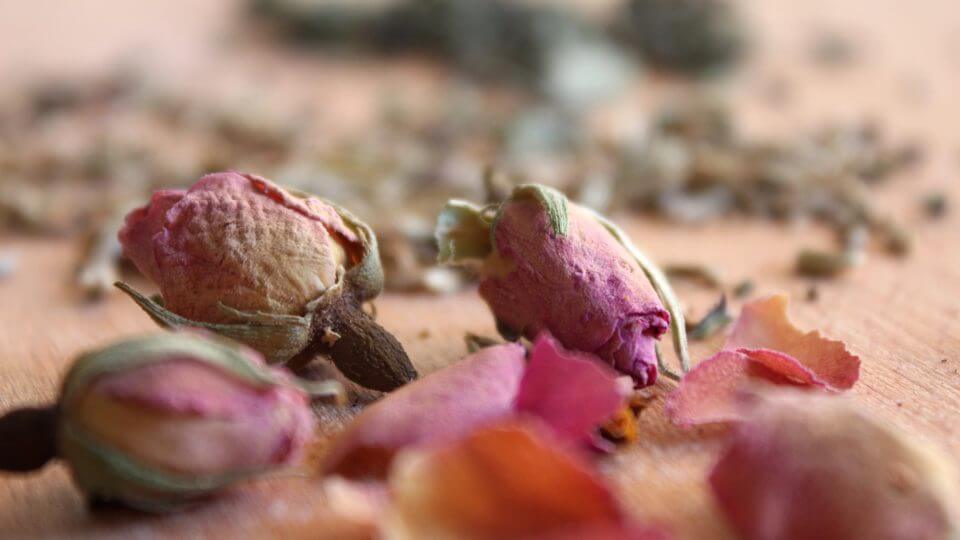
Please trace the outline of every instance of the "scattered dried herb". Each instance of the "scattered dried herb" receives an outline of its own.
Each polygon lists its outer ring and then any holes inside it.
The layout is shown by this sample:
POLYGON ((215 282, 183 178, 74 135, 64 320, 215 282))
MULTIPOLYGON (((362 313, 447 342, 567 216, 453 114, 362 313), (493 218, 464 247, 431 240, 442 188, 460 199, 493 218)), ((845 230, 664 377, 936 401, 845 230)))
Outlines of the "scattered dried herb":
POLYGON ((0 452, 0 470, 24 472, 40 468, 53 458, 61 458, 71 467, 74 481, 92 500, 118 502, 130 507, 153 512, 166 512, 190 505, 237 483, 297 462, 314 429, 307 390, 320 397, 342 398, 342 389, 337 382, 313 383, 303 386, 282 369, 268 367, 257 353, 232 343, 180 332, 124 341, 79 357, 66 376, 58 402, 50 407, 10 411, 0 419, 0 435, 6 441, 0 452))
POLYGON ((701 264, 668 264, 663 267, 664 273, 672 279, 689 280, 698 282, 707 287, 714 288, 718 288, 722 286, 722 280, 718 271, 714 268, 710 266, 701 264))
POLYGON ((418 375, 399 342, 363 310, 363 305, 381 292, 383 282, 376 237, 369 227, 344 209, 314 197, 293 194, 263 178, 247 174, 230 172, 206 175, 188 190, 156 191, 149 204, 130 213, 119 236, 124 252, 144 275, 161 286, 162 304, 145 297, 125 285, 119 284, 159 325, 166 327, 200 327, 240 341, 262 352, 269 360, 300 369, 320 354, 328 356, 345 376, 363 386, 387 392, 412 380, 418 375))
POLYGON ((751 280, 747 279, 742 281, 735 285, 732 291, 734 297, 740 299, 744 298, 748 296, 752 293, 755 288, 755 283, 751 280))
POLYGON ((468 332, 464 337, 464 339, 468 353, 473 354, 485 348, 503 344, 503 342, 497 339, 468 332))
POLYGON ((823 278, 833 277, 859 264, 861 260, 849 252, 828 252, 809 249, 803 249, 797 256, 795 267, 798 274, 808 277, 823 278))
POLYGON ((733 317, 729 313, 727 309, 726 295, 721 295, 720 299, 700 321, 688 328, 688 337, 692 340, 703 340, 711 337, 724 329, 727 325, 733 321, 733 317))
POLYGON ((949 209, 947 197, 945 193, 938 192, 929 194, 923 199, 922 203, 924 211, 929 218, 934 219, 939 219, 946 215, 949 209))
POLYGON ((617 14, 613 26, 613 31, 625 44, 635 51, 641 61, 661 70, 688 75, 713 75, 731 68, 741 59, 748 45, 744 25, 731 2, 723 0, 627 0, 617 14))

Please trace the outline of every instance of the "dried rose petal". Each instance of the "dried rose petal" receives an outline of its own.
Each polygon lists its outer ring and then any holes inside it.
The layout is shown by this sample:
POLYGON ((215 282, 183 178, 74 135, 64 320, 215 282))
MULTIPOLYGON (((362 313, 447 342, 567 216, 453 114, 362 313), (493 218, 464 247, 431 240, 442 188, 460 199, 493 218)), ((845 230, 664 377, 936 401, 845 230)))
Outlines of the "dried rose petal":
POLYGON ((813 373, 828 386, 837 389, 850 389, 858 379, 860 359, 848 352, 842 342, 823 337, 819 331, 802 332, 790 322, 787 313, 788 298, 784 295, 775 295, 750 302, 744 305, 738 319, 724 345, 724 350, 740 350, 755 357, 767 357, 764 363, 774 362, 773 357, 784 356, 794 359, 813 373))
POLYGON ((807 393, 779 392, 758 398, 747 421, 738 426, 730 445, 711 471, 709 481, 719 506, 744 540, 857 540, 926 540, 955 538, 960 532, 960 469, 942 452, 861 413, 844 400, 807 393))
POLYGON ((562 449, 562 444, 552 440, 550 430, 536 424, 514 422, 481 429, 454 443, 431 451, 412 451, 401 454, 390 476, 390 485, 394 498, 394 513, 389 523, 399 538, 525 539, 580 538, 640 539, 664 539, 666 535, 651 529, 642 529, 630 523, 614 494, 595 470, 578 456, 562 449))
MULTIPOLYGON (((504 336, 523 335, 531 339, 548 330, 566 347, 595 354, 618 370, 633 377, 638 387, 653 384, 657 376, 656 342, 671 324, 671 314, 665 309, 658 292, 673 297, 668 284, 645 261, 612 223, 588 210, 570 202, 560 192, 538 185, 518 186, 508 199, 502 203, 494 216, 483 209, 462 201, 450 201, 438 219, 437 232, 441 261, 454 263, 481 261, 481 278, 479 292, 491 309, 504 336)), ((679 348, 686 354, 683 330, 677 327, 679 348)))
POLYGON ((364 410, 336 442, 328 457, 326 471, 350 477, 384 476, 396 452, 405 447, 454 440, 481 426, 517 415, 537 416, 550 426, 561 441, 590 442, 596 427, 616 413, 624 401, 624 392, 613 371, 586 355, 562 350, 549 335, 545 334, 536 340, 529 365, 525 361, 523 348, 515 343, 484 348, 455 364, 404 387, 364 410))
POLYGON ((859 376, 859 358, 849 353, 841 342, 824 338, 816 331, 803 333, 791 324, 786 315, 786 296, 772 296, 754 301, 744 305, 742 312, 721 351, 700 363, 685 375, 678 388, 666 398, 666 412, 674 423, 685 426, 716 422, 732 422, 742 419, 742 413, 737 400, 742 392, 753 384, 766 383, 836 391, 850 388, 859 376))

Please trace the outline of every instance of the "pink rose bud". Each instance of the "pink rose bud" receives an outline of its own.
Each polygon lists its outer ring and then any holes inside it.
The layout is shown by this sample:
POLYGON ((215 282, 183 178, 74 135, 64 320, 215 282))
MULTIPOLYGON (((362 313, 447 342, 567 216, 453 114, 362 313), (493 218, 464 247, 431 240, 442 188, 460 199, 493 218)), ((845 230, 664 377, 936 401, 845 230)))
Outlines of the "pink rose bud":
POLYGON ((636 248, 619 228, 598 214, 568 201, 561 193, 543 186, 529 185, 516 187, 510 197, 497 207, 478 207, 464 201, 450 200, 439 217, 436 232, 442 262, 481 261, 480 293, 492 310, 500 331, 507 338, 523 335, 531 339, 546 329, 566 347, 591 353, 631 376, 639 387, 655 383, 657 374, 656 342, 671 324, 678 353, 685 366, 687 361, 683 319, 666 279, 636 248))
POLYGON ((742 540, 945 540, 960 537, 960 470, 948 455, 918 438, 860 412, 842 398, 783 390, 754 398, 748 409, 747 420, 736 429, 730 444, 712 470, 708 481, 720 508, 742 540))
POLYGON ((162 304, 142 296, 123 284, 117 285, 133 297, 152 318, 165 327, 202 327, 245 343, 263 353, 272 362, 290 362, 291 367, 300 367, 321 353, 331 357, 342 372, 361 385, 380 390, 390 390, 415 378, 417 374, 398 341, 361 310, 362 303, 378 295, 384 283, 375 236, 369 227, 344 210, 318 198, 292 194, 262 177, 234 172, 208 174, 188 190, 157 191, 147 206, 131 211, 119 236, 125 254, 160 288, 162 304))
MULTIPOLYGON (((67 374, 58 406, 51 408, 52 423, 34 426, 34 431, 48 431, 56 442, 51 450, 68 463, 78 486, 94 500, 113 501, 147 511, 170 511, 214 494, 238 482, 296 463, 313 433, 313 418, 306 390, 282 368, 269 368, 255 351, 226 342, 180 332, 124 341, 80 357, 67 374)), ((336 383, 327 383, 324 392, 336 396, 341 390, 336 383)))

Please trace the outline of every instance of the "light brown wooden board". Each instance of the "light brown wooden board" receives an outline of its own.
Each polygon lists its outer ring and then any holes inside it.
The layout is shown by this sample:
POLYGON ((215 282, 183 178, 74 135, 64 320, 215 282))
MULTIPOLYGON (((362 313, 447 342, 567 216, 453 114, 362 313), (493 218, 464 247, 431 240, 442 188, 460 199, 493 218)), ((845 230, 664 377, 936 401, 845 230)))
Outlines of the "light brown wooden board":
MULTIPOLYGON (((960 213, 935 223, 923 219, 917 198, 929 189, 946 189, 960 203, 957 177, 960 143, 960 107, 955 93, 960 81, 960 10, 952 0, 879 0, 817 1, 766 0, 744 3, 760 46, 743 74, 727 88, 747 132, 780 137, 832 121, 875 117, 895 138, 922 138, 928 151, 925 166, 880 190, 879 202, 916 232, 915 252, 903 261, 874 253, 864 266, 837 280, 819 284, 819 301, 804 302, 808 283, 791 275, 791 261, 799 246, 829 245, 830 235, 812 225, 779 226, 747 220, 731 220, 694 228, 619 216, 638 243, 660 262, 705 262, 720 268, 730 283, 749 276, 758 283, 757 295, 782 291, 792 294, 791 316, 805 329, 817 328, 845 342, 863 361, 861 380, 852 392, 858 401, 878 415, 960 453, 960 213), (834 29, 854 35, 863 48, 860 60, 849 69, 831 70, 813 65, 807 57, 813 28, 834 29), (763 97, 777 79, 787 84, 788 101, 776 107, 763 97)), ((35 71, 85 71, 98 69, 133 43, 152 54, 157 63, 202 87, 203 77, 217 77, 246 85, 265 85, 280 94, 314 93, 333 124, 356 130, 370 116, 369 103, 386 87, 421 100, 444 80, 437 70, 421 65, 359 67, 336 59, 294 59, 278 65, 233 37, 236 54, 213 66, 219 52, 207 39, 225 29, 237 4, 214 0, 186 4, 156 0, 137 4, 102 0, 88 3, 30 2, 0 7, 0 72, 24 77, 35 71)), ((336 537, 343 531, 330 518, 316 480, 277 479, 246 488, 211 505, 173 517, 144 517, 126 513, 94 516, 87 512, 63 465, 53 465, 34 475, 0 477, 0 538, 55 537, 259 537, 274 534, 298 538, 336 537)), ((156 331, 148 319, 129 301, 116 295, 97 305, 83 304, 68 285, 78 246, 68 241, 0 236, 0 250, 16 253, 20 262, 14 274, 0 283, 0 409, 52 400, 66 365, 78 352, 130 334, 156 331)), ((667 523, 682 538, 730 538, 702 482, 721 442, 714 433, 674 429, 663 419, 661 399, 641 415, 641 442, 600 461, 637 518, 667 523)), ((381 322, 398 336, 423 374, 461 358, 464 331, 493 334, 492 319, 473 291, 447 297, 387 295, 377 302, 381 322)), ((677 87, 671 83, 641 78, 637 91, 609 108, 599 122, 611 130, 636 124, 656 100, 677 87)), ((692 313, 701 314, 714 299, 714 293, 683 285, 678 291, 692 313)), ((694 359, 702 359, 720 344, 716 342, 694 346, 694 359)), ((344 418, 326 418, 326 431, 334 432, 344 418)), ((663 382, 655 388, 663 394, 672 386, 663 382)))

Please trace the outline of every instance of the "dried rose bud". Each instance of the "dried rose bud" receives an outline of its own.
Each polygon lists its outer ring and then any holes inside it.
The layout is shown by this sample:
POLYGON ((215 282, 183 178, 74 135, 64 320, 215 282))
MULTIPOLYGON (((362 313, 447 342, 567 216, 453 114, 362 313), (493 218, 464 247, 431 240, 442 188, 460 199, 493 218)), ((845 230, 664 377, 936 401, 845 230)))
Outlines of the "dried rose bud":
MULTIPOLYGON (((9 419, 23 416, 22 411, 13 411, 0 420, 0 433, 10 436, 15 428, 37 440, 54 441, 30 468, 21 466, 16 455, 37 451, 37 445, 19 445, 4 450, 2 469, 27 470, 40 467, 55 455, 68 462, 77 485, 94 500, 113 501, 147 511, 170 511, 214 494, 234 484, 296 462, 313 433, 313 418, 307 392, 284 369, 268 367, 255 351, 224 341, 178 333, 129 340, 81 356, 66 375, 58 405, 49 408, 43 421, 13 425, 9 419)), ((338 384, 325 384, 326 394, 338 394, 338 384)))
POLYGON ((458 263, 481 260, 480 293, 492 310, 501 333, 507 338, 523 335, 530 338, 547 329, 566 347, 592 353, 632 377, 639 387, 655 383, 657 375, 656 342, 670 324, 681 363, 687 366, 687 358, 683 318, 667 280, 612 222, 585 208, 572 203, 557 191, 537 184, 516 187, 508 199, 498 206, 479 207, 464 201, 450 200, 439 217, 436 232, 442 262, 458 263))
POLYGON ((235 172, 208 174, 187 191, 169 190, 156 192, 148 205, 130 212, 119 235, 124 251, 144 274, 160 286, 162 305, 118 283, 156 322, 167 327, 202 327, 245 343, 263 353, 272 362, 289 362, 292 368, 302 366, 321 353, 329 356, 344 374, 361 385, 387 392, 415 378, 417 374, 399 342, 362 310, 362 303, 378 295, 384 283, 375 236, 369 227, 343 209, 317 198, 291 193, 261 177, 235 172))
POLYGON ((749 408, 748 419, 737 428, 730 445, 710 473, 709 481, 720 508, 743 540, 850 540, 859 539, 918 540, 951 539, 960 536, 960 471, 952 460, 936 448, 863 413, 841 398, 818 396, 796 391, 782 391, 755 399, 749 408))

